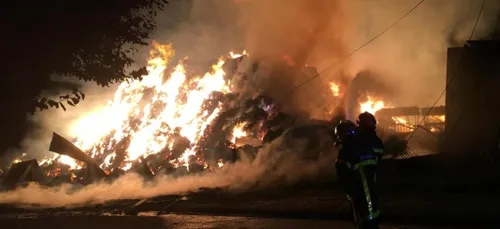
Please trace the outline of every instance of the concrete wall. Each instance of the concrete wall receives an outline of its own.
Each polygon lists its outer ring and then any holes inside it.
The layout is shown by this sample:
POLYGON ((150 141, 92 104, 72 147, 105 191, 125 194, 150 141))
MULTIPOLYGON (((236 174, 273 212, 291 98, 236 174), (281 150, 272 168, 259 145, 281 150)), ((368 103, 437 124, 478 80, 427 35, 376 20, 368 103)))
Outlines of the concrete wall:
POLYGON ((445 137, 441 149, 442 152, 456 153, 475 153, 486 154, 492 152, 495 146, 495 142, 499 136, 497 135, 500 125, 500 46, 490 42, 483 44, 474 44, 470 47, 448 48, 447 78, 448 86, 446 94, 446 108, 445 137))

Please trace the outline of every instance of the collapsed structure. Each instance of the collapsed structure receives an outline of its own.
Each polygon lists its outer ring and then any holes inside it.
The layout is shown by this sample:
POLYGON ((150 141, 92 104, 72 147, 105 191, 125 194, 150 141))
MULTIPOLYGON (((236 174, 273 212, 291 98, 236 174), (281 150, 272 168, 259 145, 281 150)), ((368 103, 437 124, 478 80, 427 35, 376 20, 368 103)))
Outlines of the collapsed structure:
POLYGON ((380 125, 395 133, 404 136, 410 134, 416 130, 417 127, 431 133, 439 133, 444 132, 445 124, 445 106, 440 106, 438 107, 427 107, 423 108, 413 107, 408 107, 386 108, 377 111, 377 115, 380 125))

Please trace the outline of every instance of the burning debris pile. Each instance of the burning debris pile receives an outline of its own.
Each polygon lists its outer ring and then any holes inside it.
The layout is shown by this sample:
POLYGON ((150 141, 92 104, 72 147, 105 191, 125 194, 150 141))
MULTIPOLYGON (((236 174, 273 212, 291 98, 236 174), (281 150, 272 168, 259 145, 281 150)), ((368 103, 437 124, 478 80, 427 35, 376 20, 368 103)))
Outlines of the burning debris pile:
MULTIPOLYGON (((34 161, 35 165, 25 163, 29 158, 24 155, 15 161, 12 168, 17 166, 19 171, 2 172, 4 180, 13 180, 12 184, 33 181, 51 185, 57 185, 63 183, 75 183, 87 185, 103 179, 114 179, 130 171, 140 174, 146 179, 159 175, 180 176, 188 174, 217 170, 228 163, 233 163, 243 156, 250 159, 255 158, 263 144, 283 136, 283 144, 297 151, 315 151, 323 153, 330 149, 328 141, 331 141, 331 122, 313 122, 309 120, 304 123, 279 111, 271 98, 263 95, 251 95, 256 88, 246 88, 249 84, 255 87, 249 79, 245 63, 249 56, 245 51, 240 54, 230 53, 214 62, 207 73, 199 74, 189 70, 186 58, 177 63, 170 63, 175 54, 172 46, 154 43, 148 61, 148 74, 143 79, 122 83, 118 88, 113 98, 103 109, 88 114, 71 128, 76 139, 70 141, 54 132, 49 151, 57 153, 40 161, 34 161), (298 149, 296 143, 305 141, 306 149, 298 149), (47 177, 29 176, 27 174, 39 174, 39 169, 47 177)), ((359 99, 359 110, 374 113, 385 107, 385 103, 370 95, 359 99)), ((326 85, 337 102, 341 105, 347 91, 346 85, 333 82, 326 85)), ((318 154, 312 153, 304 158, 315 158, 318 154)))
MULTIPOLYGON (((276 111, 272 99, 261 95, 248 98, 238 93, 245 85, 241 82, 243 73, 237 70, 239 63, 249 56, 245 51, 241 54, 230 53, 227 57, 218 59, 208 72, 200 76, 188 71, 186 64, 181 61, 170 70, 169 62, 174 55, 171 45, 162 45, 154 43, 148 62, 148 75, 141 80, 122 83, 107 106, 100 111, 89 114, 72 129, 77 137, 72 143, 54 132, 49 151, 58 153, 39 162, 40 168, 54 182, 77 182, 81 184, 88 184, 104 177, 115 178, 130 170, 146 177, 158 174, 179 175, 214 170, 237 160, 242 149, 253 157, 264 142, 269 142, 281 135, 285 129, 279 125, 287 116, 276 111)), ((13 163, 21 163, 22 157, 13 163)), ((27 177, 17 179, 21 181, 27 177)))

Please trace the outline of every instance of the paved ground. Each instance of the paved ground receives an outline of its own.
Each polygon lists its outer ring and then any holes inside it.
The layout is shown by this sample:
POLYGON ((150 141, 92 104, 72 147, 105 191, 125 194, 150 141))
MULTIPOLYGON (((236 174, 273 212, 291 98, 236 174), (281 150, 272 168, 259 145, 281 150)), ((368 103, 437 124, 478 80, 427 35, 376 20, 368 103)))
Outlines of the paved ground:
MULTIPOLYGON (((9 205, 0 205, 0 228, 35 228, 40 229, 49 228, 53 229, 62 228, 118 228, 122 229, 135 228, 283 228, 352 228, 351 223, 344 221, 351 217, 347 201, 339 188, 334 186, 309 185, 305 184, 297 187, 278 187, 241 193, 226 192, 222 190, 206 190, 185 196, 162 196, 145 200, 128 200, 112 201, 105 204, 75 209, 24 209, 9 205), (147 212, 152 216, 159 214, 168 216, 156 217, 135 216, 143 214, 147 212), (31 212, 31 218, 18 218, 29 216, 31 212), (189 216, 186 214, 198 214, 189 216), (10 214, 9 218, 4 217, 10 214)), ((498 228, 500 216, 496 206, 500 206, 500 189, 499 182, 485 182, 480 179, 488 176, 470 175, 469 182, 452 180, 466 176, 454 174, 443 176, 435 176, 430 171, 426 177, 412 177, 412 174, 421 174, 412 169, 405 171, 396 170, 386 174, 393 174, 392 180, 382 185, 381 206, 385 228, 407 228, 411 229, 430 228, 498 228), (386 226, 391 225, 433 225, 424 227, 386 226), (487 227, 487 225, 497 225, 494 227, 487 227), (436 227, 438 225, 449 227, 436 227)), ((404 168, 410 168, 415 165, 403 165, 404 168)), ((431 166, 417 166, 425 169, 431 166)), ((463 171, 470 174, 470 168, 463 171)))
MULTIPOLYGON (((143 212, 156 212, 153 214, 186 214, 238 216, 252 216, 258 218, 280 218, 312 220, 349 220, 351 216, 350 210, 347 200, 338 189, 317 187, 309 189, 299 188, 288 189, 284 188, 244 193, 229 193, 217 190, 201 192, 183 197, 175 196, 166 196, 149 199, 145 201, 131 200, 114 201, 104 205, 74 209, 22 209, 5 206, 0 206, 0 216, 5 214, 18 215, 24 215, 28 213, 45 216, 89 216, 96 217, 106 215, 124 215, 133 216, 143 212)), ((499 195, 489 195, 485 193, 473 194, 430 194, 410 192, 399 190, 388 190, 382 198, 382 204, 383 222, 401 225, 447 225, 462 226, 467 225, 471 228, 475 228, 479 225, 498 225, 500 214, 496 208, 500 203, 499 195)))
MULTIPOLYGON (((196 229, 255 229, 259 228, 282 229, 302 229, 306 228, 317 229, 349 229, 354 228, 352 223, 345 221, 313 220, 291 219, 262 218, 242 217, 218 216, 182 215, 166 215, 161 217, 139 216, 60 216, 38 217, 10 218, 0 218, 0 222, 1 228, 16 229, 46 229, 60 229, 64 228, 79 229, 111 229, 115 228, 120 229, 196 229)), ((458 227, 434 227, 430 226, 424 227, 412 226, 382 225, 380 229, 421 229, 425 228, 436 229, 449 229, 458 227)))

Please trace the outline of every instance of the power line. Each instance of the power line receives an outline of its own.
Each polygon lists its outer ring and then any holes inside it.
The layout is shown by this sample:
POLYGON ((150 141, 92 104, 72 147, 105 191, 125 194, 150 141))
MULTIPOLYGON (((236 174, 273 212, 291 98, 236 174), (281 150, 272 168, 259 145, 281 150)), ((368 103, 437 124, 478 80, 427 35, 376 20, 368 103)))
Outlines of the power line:
MULTIPOLYGON (((411 13, 422 4, 425 0, 422 0, 413 7, 406 13, 396 21, 387 28, 359 47, 344 57, 340 60, 331 65, 307 80, 292 88, 286 95, 290 94, 299 88, 319 77, 325 72, 329 70, 343 62, 347 59, 354 55, 357 52, 378 38, 384 34, 391 29, 411 13)), ((282 99, 288 98, 288 96, 286 96, 282 99)))
MULTIPOLYGON (((458 62, 456 70, 454 75, 452 75, 446 84, 444 89, 440 95, 419 123, 418 123, 417 127, 421 125, 432 110, 443 96, 447 90, 448 87, 454 78, 458 76, 460 72, 460 68, 466 52, 463 52, 458 62)), ((472 40, 473 37, 484 7, 485 0, 483 0, 481 6, 480 10, 471 33, 469 40, 472 40)), ((415 128, 415 129, 409 137, 406 143, 408 143, 414 135, 416 131, 419 128, 415 128)), ((456 126, 458 122, 458 119, 457 121, 454 126, 456 126)), ((462 115, 460 113, 459 120, 462 115)), ((462 114, 465 110, 465 107, 462 112, 462 114)), ((452 127, 452 131, 454 128, 456 127, 452 127)))

